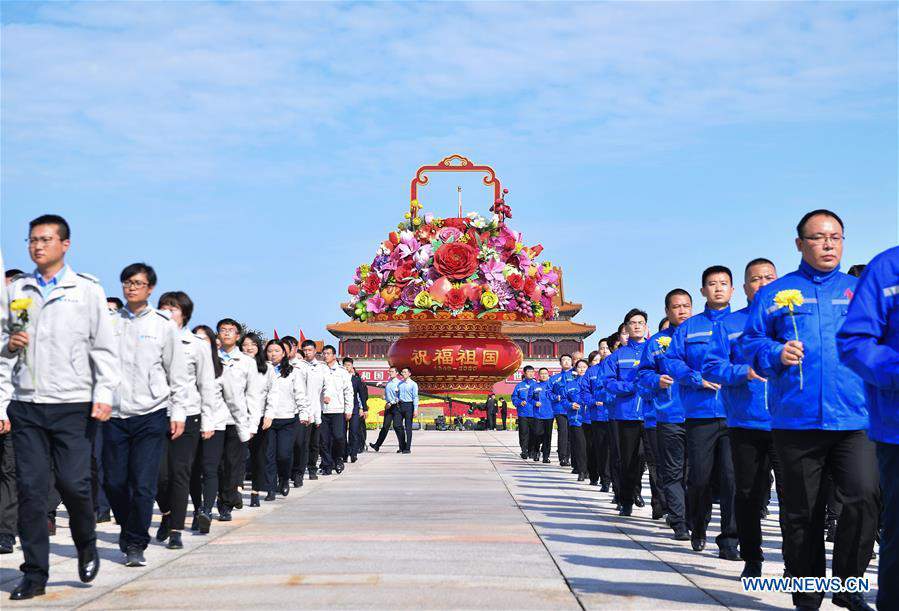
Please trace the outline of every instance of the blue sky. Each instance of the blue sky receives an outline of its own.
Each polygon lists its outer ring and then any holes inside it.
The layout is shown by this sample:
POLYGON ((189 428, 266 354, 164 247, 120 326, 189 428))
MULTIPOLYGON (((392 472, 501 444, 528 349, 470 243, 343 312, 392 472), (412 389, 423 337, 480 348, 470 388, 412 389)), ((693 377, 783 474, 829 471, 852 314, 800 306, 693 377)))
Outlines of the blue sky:
MULTIPOLYGON (((846 220, 846 263, 863 262, 897 242, 897 6, 893 3, 477 3, 326 4, 320 3, 2 3, 1 239, 7 266, 30 267, 24 242, 27 220, 47 211, 66 215, 73 227, 72 267, 99 275, 110 294, 119 294, 118 271, 137 259, 153 264, 161 278, 157 291, 185 289, 196 301, 195 324, 232 315, 257 327, 324 337, 326 324, 346 319, 338 307, 357 264, 371 260, 376 245, 407 209, 409 181, 418 167, 457 152, 494 167, 510 194, 515 228, 565 270, 566 297, 585 304, 580 318, 608 334, 631 306, 647 308, 655 326, 666 290, 681 285, 698 297, 699 275, 708 264, 725 264, 740 272, 748 259, 766 255, 787 272, 799 262, 792 240, 796 220, 812 207, 833 208, 846 220)), ((448 216, 455 208, 455 185, 463 184, 465 208, 485 212, 491 202, 476 180, 446 177, 422 190, 424 208, 448 216)))

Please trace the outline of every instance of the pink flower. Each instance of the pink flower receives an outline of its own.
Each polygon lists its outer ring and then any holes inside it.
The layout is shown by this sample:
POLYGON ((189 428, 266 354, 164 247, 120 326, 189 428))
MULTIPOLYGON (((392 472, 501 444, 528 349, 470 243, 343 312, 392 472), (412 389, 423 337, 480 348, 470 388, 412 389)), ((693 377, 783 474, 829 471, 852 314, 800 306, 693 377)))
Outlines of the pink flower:
POLYGON ((434 217, 433 213, 429 212, 424 214, 424 221, 426 224, 430 224, 434 221, 434 217))
POLYGON ((437 237, 440 241, 445 242, 453 241, 462 235, 462 233, 458 228, 446 226, 438 230, 437 237))
POLYGON ((403 231, 400 237, 400 242, 391 255, 400 258, 406 258, 413 255, 419 248, 419 243, 412 232, 408 231, 403 231))
POLYGON ((499 281, 503 280, 503 270, 505 266, 503 263, 493 258, 491 258, 481 264, 480 269, 488 282, 495 281, 499 281))
POLYGON ((413 260, 416 268, 421 269, 427 267, 433 255, 433 248, 431 244, 423 244, 413 256, 413 260))
POLYGON ((379 295, 375 295, 366 300, 366 310, 371 313, 377 314, 382 313, 387 309, 388 305, 385 299, 379 295))

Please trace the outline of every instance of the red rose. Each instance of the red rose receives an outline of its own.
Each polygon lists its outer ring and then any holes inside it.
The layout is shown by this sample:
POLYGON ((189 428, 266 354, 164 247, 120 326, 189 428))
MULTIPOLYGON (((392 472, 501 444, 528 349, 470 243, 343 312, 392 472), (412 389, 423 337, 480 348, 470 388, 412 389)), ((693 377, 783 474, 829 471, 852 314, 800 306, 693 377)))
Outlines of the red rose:
POLYGON ((362 286, 363 289, 366 293, 371 294, 377 292, 380 287, 380 279, 376 273, 372 272, 365 279, 362 286))
POLYGON ((468 219, 464 218, 447 218, 443 220, 443 226, 448 227, 454 227, 463 232, 466 228, 466 223, 468 219))
POLYGON ((348 288, 348 293, 355 296, 359 294, 360 290, 359 286, 354 284, 355 285, 350 285, 348 288))
POLYGON ((453 310, 459 310, 463 309, 467 300, 465 293, 461 288, 453 288, 445 294, 443 305, 446 309, 453 310))
POLYGON ((403 285, 413 279, 416 271, 414 265, 411 261, 408 261, 397 267, 397 268, 394 272, 394 278, 397 283, 403 285))
POLYGON ((534 278, 529 277, 525 281, 523 289, 526 294, 531 297, 534 298, 538 296, 537 292, 538 286, 534 278))
POLYGON ((524 288, 525 282, 524 278, 519 274, 510 274, 507 279, 508 284, 515 290, 520 291, 524 288))
POLYGON ((477 249, 468 244, 459 242, 445 243, 434 253, 434 266, 437 272, 451 279, 459 280, 467 278, 477 271, 478 263, 477 257, 478 253, 477 249))

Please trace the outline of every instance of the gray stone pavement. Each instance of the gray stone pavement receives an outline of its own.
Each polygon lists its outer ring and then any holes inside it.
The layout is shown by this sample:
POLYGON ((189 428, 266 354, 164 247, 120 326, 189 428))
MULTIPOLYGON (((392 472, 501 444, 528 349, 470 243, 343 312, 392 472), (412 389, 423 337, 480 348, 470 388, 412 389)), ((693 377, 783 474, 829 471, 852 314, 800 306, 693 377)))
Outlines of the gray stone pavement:
MULTIPOLYGON (((322 477, 261 508, 236 511, 233 523, 214 523, 210 536, 184 534, 185 549, 175 553, 154 542, 147 551, 147 568, 125 568, 116 546, 117 526, 101 525, 99 537, 104 562, 97 580, 88 587, 78 581, 73 549, 63 518, 52 546, 51 578, 46 596, 25 602, 0 601, 2 609, 30 606, 105 609, 163 608, 446 609, 683 609, 724 607, 736 609, 790 609, 788 595, 743 593, 738 578, 742 563, 719 560, 714 550, 694 554, 687 543, 672 542, 663 523, 651 521, 648 508, 636 509, 633 518, 618 518, 607 493, 580 483, 565 469, 519 459, 516 432, 416 432, 412 455, 395 455, 395 445, 385 445, 380 453, 367 452, 341 476, 322 477)), ((772 515, 765 521, 766 575, 777 576, 782 572, 775 500, 772 515)), ((0 558, 0 591, 9 592, 17 582, 21 551, 0 558)), ((876 589, 876 560, 868 573, 876 589)), ((716 512, 708 540, 715 536, 716 512)))

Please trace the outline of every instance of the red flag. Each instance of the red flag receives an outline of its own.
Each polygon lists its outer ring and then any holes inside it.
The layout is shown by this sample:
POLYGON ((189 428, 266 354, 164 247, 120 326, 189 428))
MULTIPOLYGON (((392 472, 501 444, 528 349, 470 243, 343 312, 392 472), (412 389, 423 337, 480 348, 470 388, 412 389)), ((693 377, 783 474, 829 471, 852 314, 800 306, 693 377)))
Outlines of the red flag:
POLYGON ((274 338, 275 340, 279 340, 280 339, 278 333, 276 329, 274 329, 274 338))
POLYGON ((299 330, 300 342, 301 344, 306 341, 306 338, 301 328, 299 330))

